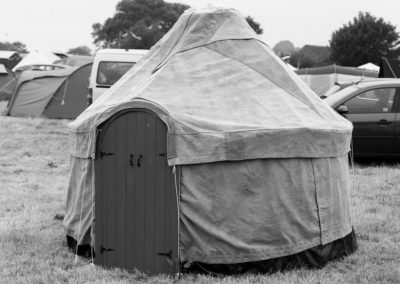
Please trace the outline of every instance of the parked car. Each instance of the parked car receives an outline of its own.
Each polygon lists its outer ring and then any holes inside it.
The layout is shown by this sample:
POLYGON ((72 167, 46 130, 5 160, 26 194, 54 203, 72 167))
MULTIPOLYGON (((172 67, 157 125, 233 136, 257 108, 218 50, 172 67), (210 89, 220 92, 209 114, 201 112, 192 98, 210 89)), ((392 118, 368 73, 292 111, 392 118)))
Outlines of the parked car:
POLYGON ((148 52, 148 50, 134 49, 127 50, 125 49, 103 49, 96 52, 94 59, 90 78, 89 91, 89 105, 100 96, 117 81, 136 63, 148 52))
POLYGON ((363 157, 400 157, 400 79, 380 78, 381 79, 366 80, 347 87, 324 100, 328 104, 339 113, 352 122, 354 127, 353 134, 353 146, 354 156, 363 157))

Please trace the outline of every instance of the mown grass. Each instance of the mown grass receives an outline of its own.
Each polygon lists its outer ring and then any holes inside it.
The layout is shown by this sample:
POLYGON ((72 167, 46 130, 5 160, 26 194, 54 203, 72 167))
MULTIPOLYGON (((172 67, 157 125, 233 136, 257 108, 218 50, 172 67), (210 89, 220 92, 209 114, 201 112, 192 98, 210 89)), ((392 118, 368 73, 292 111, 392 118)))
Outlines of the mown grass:
MULTIPOLYGON (((62 222, 54 217, 58 214, 64 214, 69 163, 67 125, 69 121, 11 117, 0 116, 0 283, 130 283, 134 282, 155 283, 171 283, 179 280, 165 276, 150 277, 140 273, 131 273, 118 269, 107 270, 87 263, 87 259, 79 259, 75 265, 75 256, 67 249, 62 222)), ((352 177, 352 218, 358 239, 359 249, 356 253, 342 260, 329 263, 325 268, 318 270, 301 269, 266 275, 246 275, 231 277, 216 278, 202 275, 183 275, 179 281, 183 283, 400 283, 400 166, 393 163, 377 165, 366 164, 356 165, 352 177)), ((4 102, 0 102, 0 112, 5 105, 4 102)))

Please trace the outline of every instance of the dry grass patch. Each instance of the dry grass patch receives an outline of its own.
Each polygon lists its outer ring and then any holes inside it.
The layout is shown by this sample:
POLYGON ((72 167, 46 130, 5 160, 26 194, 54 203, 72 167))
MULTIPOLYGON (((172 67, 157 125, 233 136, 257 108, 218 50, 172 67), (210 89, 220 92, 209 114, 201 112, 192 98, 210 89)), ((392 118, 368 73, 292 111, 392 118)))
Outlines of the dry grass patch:
MULTIPOLYGON (((67 128, 68 120, 49 120, 41 118, 21 118, 0 116, 0 283, 131 283, 135 282, 156 283, 172 283, 178 280, 165 276, 150 277, 139 273, 131 273, 118 269, 107 270, 87 263, 85 259, 79 259, 78 263, 74 265, 74 255, 67 250, 62 222, 54 217, 58 214, 64 214, 68 179, 69 156, 67 128)), ((373 283, 400 283, 400 167, 396 164, 389 165, 357 165, 352 176, 353 183, 352 200, 352 216, 360 248, 355 254, 340 261, 332 262, 322 269, 314 270, 301 269, 267 275, 245 275, 233 277, 216 278, 200 275, 187 275, 182 277, 178 283, 373 283)), ((6 105, 0 101, 0 110, 6 105)))

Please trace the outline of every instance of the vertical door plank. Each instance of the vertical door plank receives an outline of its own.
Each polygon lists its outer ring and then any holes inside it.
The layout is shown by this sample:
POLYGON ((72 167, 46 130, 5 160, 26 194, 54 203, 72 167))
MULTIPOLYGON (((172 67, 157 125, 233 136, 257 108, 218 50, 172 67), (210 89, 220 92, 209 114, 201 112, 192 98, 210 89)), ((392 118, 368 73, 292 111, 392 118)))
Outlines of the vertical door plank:
MULTIPOLYGON (((103 162, 100 156, 99 151, 96 152, 96 158, 94 162, 95 168, 95 189, 94 187, 95 193, 95 237, 96 235, 95 244, 95 254, 96 252, 95 263, 98 265, 103 265, 103 254, 100 253, 100 246, 103 242, 103 232, 104 228, 103 223, 103 211, 105 210, 103 207, 103 193, 104 189, 103 182, 105 181, 105 177, 103 171, 103 162)), ((103 145, 102 139, 99 143, 99 149, 102 149, 103 145)))
MULTIPOLYGON (((115 230, 116 232, 115 221, 116 214, 115 209, 115 195, 114 190, 112 190, 115 186, 115 167, 116 169, 115 160, 115 156, 103 156, 103 161, 105 173, 104 174, 106 178, 103 207, 107 210, 107 214, 105 214, 104 223, 104 239, 103 246, 107 248, 115 248, 115 230)), ((115 142, 116 130, 113 122, 108 129, 106 135, 104 136, 105 140, 105 147, 101 150, 105 152, 115 153, 115 142)), ((103 252, 103 256, 104 260, 106 266, 110 267, 115 266, 115 254, 112 252, 103 252)))
MULTIPOLYGON (((177 273, 178 249, 178 221, 179 223, 178 216, 177 205, 175 185, 175 178, 172 172, 172 167, 166 167, 166 173, 169 177, 169 183, 166 184, 167 188, 167 196, 168 210, 169 212, 168 217, 169 221, 168 240, 168 244, 170 248, 173 252, 173 257, 175 261, 175 267, 171 267, 171 273, 177 273)), ((179 183, 179 178, 180 172, 178 171, 179 167, 176 167, 177 183, 179 183)))
MULTIPOLYGON (((166 156, 161 156, 166 153, 166 127, 160 119, 156 119, 155 136, 156 149, 155 166, 155 199, 156 197, 155 206, 156 213, 155 224, 155 249, 156 253, 161 252, 168 252, 169 248, 165 242, 167 233, 166 222, 167 217, 166 210, 166 201, 165 184, 166 180, 165 178, 166 156)), ((155 271, 166 272, 169 270, 169 265, 165 257, 156 255, 156 262, 155 271)))
POLYGON ((115 186, 114 190, 115 198, 115 208, 116 212, 115 221, 115 245, 114 252, 116 259, 116 267, 126 267, 126 249, 125 245, 126 231, 125 218, 126 220, 126 170, 127 166, 126 143, 126 114, 123 114, 114 121, 115 129, 116 127, 115 144, 115 155, 114 153, 116 167, 115 168, 115 186))
MULTIPOLYGON (((145 113, 143 112, 137 112, 137 125, 136 127, 137 131, 135 135, 136 139, 135 166, 135 173, 136 177, 135 182, 135 192, 136 196, 135 203, 135 220, 134 218, 135 234, 136 240, 134 244, 134 256, 136 268, 141 271, 145 271, 145 256, 146 252, 145 249, 147 241, 145 237, 145 183, 144 166, 137 167, 137 159, 139 154, 145 154, 145 126, 146 128, 145 113)), ((143 158, 142 159, 142 165, 143 163, 143 158)))
POLYGON ((133 270, 135 267, 135 262, 134 255, 136 254, 134 245, 136 241, 135 230, 135 211, 136 205, 135 190, 135 185, 136 165, 132 168, 130 165, 130 154, 134 155, 132 161, 134 163, 136 162, 135 158, 137 157, 136 149, 137 121, 137 112, 129 112, 127 115, 127 125, 126 129, 127 133, 127 152, 128 164, 126 168, 127 182, 126 215, 126 239, 127 261, 127 265, 126 265, 129 270, 133 270))
POLYGON ((145 265, 151 272, 155 271, 155 261, 156 257, 155 246, 155 207, 155 177, 156 179, 155 170, 155 118, 151 113, 146 113, 146 129, 145 127, 146 150, 143 159, 142 167, 144 167, 145 175, 145 186, 143 189, 145 192, 145 237, 146 241, 145 248, 145 265))

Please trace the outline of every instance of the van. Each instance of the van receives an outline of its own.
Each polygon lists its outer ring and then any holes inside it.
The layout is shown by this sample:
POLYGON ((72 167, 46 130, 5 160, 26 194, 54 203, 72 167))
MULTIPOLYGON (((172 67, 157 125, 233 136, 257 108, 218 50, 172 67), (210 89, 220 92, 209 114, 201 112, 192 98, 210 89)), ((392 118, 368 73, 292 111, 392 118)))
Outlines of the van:
POLYGON ((99 97, 118 80, 137 62, 148 52, 148 50, 138 49, 103 49, 96 52, 90 77, 89 91, 88 96, 88 103, 89 105, 99 97))

